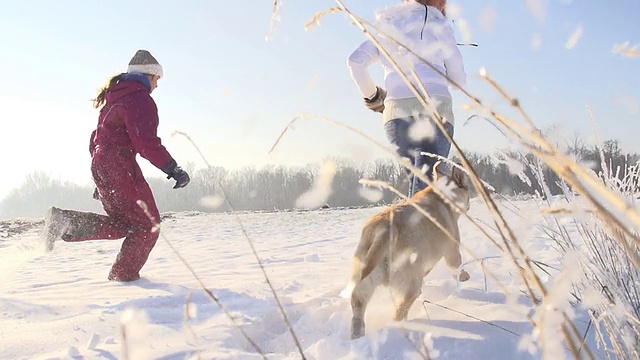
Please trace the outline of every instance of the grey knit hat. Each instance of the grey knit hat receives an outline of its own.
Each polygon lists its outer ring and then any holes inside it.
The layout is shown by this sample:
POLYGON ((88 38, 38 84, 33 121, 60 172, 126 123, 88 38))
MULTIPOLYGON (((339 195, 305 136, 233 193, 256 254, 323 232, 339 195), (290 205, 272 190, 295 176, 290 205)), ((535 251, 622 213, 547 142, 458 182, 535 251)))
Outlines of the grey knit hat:
POLYGON ((137 51, 133 57, 129 62, 127 72, 132 73, 141 73, 145 74, 156 75, 162 78, 163 76, 163 68, 158 62, 151 54, 149 51, 141 49, 137 51))

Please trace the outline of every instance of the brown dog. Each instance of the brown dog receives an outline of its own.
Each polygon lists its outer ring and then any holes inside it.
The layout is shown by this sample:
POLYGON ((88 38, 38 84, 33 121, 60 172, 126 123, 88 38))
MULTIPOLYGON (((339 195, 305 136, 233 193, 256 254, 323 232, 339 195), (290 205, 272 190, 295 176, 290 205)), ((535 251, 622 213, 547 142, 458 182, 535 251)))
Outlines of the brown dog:
MULTIPOLYGON (((465 211, 469 208, 470 193, 466 175, 463 171, 454 167, 450 176, 441 176, 435 180, 433 185, 415 194, 412 200, 429 215, 430 219, 420 212, 408 202, 403 202, 388 208, 371 218, 364 226, 359 244, 354 255, 354 265, 351 284, 353 290, 351 296, 352 316, 352 339, 359 338, 365 334, 364 314, 369 300, 378 286, 383 285, 390 287, 395 304, 395 321, 406 319, 410 307, 421 293, 423 279, 443 256, 457 279, 467 282, 469 275, 465 270, 460 271, 461 255, 459 250, 460 238, 458 224, 459 213, 449 204, 452 202, 465 211), (437 186, 452 200, 448 202, 435 193, 432 186, 437 186)), ((433 173, 438 174, 436 165, 433 173)))

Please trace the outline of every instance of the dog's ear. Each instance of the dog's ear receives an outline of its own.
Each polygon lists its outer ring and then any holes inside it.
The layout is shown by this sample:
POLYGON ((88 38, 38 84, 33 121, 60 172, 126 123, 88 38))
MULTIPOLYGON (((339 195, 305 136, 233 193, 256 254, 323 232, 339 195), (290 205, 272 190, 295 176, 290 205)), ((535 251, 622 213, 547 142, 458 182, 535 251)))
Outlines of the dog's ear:
POLYGON ((443 161, 439 160, 434 164, 432 171, 433 179, 434 184, 437 181, 441 174, 439 171, 439 168, 443 161))
POLYGON ((457 187, 467 190, 469 190, 468 176, 465 172, 465 171, 461 169, 457 166, 453 166, 452 168, 451 175, 450 179, 455 183, 457 187))

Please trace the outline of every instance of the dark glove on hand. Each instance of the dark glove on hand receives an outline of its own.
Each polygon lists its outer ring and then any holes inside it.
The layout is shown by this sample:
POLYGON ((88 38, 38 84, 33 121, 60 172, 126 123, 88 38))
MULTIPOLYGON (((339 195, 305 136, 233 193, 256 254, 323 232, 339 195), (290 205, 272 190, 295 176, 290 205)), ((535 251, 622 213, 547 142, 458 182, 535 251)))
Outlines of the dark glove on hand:
POLYGON ((167 180, 172 178, 177 181, 173 187, 173 189, 183 188, 190 182, 190 178, 187 172, 177 165, 176 161, 172 159, 172 161, 163 167, 161 170, 167 174, 167 180))
POLYGON ((365 98, 364 101, 366 106, 372 111, 382 113, 385 107, 384 105, 384 101, 386 97, 387 93, 384 89, 376 86, 376 92, 373 97, 369 99, 365 98))

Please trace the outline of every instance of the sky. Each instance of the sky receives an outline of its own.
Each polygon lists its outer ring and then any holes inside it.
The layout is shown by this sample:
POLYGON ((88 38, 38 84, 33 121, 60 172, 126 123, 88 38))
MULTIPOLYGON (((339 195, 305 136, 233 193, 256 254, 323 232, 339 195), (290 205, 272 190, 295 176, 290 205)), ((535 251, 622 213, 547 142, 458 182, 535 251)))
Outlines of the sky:
MULTIPOLYGON (((316 119, 301 120, 272 153, 268 152, 286 125, 299 114, 308 113, 325 116, 349 124, 386 145, 381 116, 367 110, 346 66, 346 58, 366 37, 344 14, 324 15, 319 25, 305 31, 305 25, 316 13, 337 5, 333 0, 283 0, 275 22, 271 22, 273 1, 187 1, 156 0, 68 1, 63 4, 42 0, 24 0, 0 4, 0 152, 5 173, 0 179, 0 199, 22 183, 27 174, 43 170, 55 178, 84 185, 91 185, 89 137, 97 122, 97 113, 90 101, 109 77, 125 70, 128 62, 137 49, 148 49, 163 66, 165 75, 153 95, 160 112, 159 136, 180 165, 192 164, 197 169, 206 165, 196 149, 182 136, 171 136, 175 130, 189 134, 210 164, 231 169, 270 164, 292 166, 318 162, 329 156, 340 156, 362 162, 389 156, 385 151, 344 128, 316 119)), ((612 51, 615 46, 629 41, 630 47, 640 43, 640 1, 624 0, 605 3, 564 0, 460 0, 448 2, 458 41, 474 41, 479 47, 461 47, 468 78, 467 90, 499 110, 507 111, 504 101, 477 76, 483 68, 518 99, 540 128, 556 127, 556 139, 569 141, 577 131, 587 141, 593 141, 593 125, 587 106, 591 108, 599 139, 618 138, 624 150, 640 152, 640 145, 635 140, 640 131, 640 58, 625 57, 612 51)), ((454 93, 455 137, 463 149, 491 153, 511 144, 484 120, 464 121, 474 113, 462 108, 470 102, 459 93, 454 93)), ((366 19, 373 19, 374 11, 398 2, 394 0, 343 0, 352 11, 366 19)), ((163 175, 141 158, 140 162, 147 177, 163 175)), ((370 72, 381 82, 381 66, 373 65, 370 72)))

